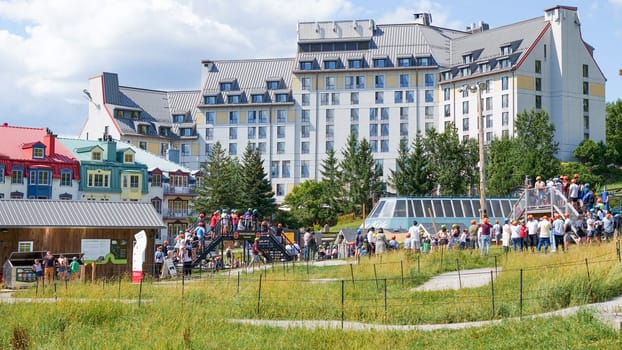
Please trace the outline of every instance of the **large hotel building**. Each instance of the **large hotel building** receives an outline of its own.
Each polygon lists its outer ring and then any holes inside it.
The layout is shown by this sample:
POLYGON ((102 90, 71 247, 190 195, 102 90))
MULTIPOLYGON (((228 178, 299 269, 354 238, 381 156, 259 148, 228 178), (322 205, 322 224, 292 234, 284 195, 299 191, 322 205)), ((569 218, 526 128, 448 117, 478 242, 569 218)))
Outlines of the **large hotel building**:
POLYGON ((328 150, 334 149, 339 157, 350 132, 370 142, 375 159, 383 167, 385 180, 395 167, 400 139, 410 140, 432 127, 441 132, 452 122, 462 139, 478 138, 478 108, 481 107, 484 142, 506 135, 513 136, 515 115, 524 111, 547 111, 556 128, 555 136, 560 148, 558 157, 563 160, 571 159, 574 148, 584 139, 605 140, 605 78, 593 56, 593 48, 582 39, 580 22, 576 7, 558 6, 544 10, 544 16, 493 28, 482 22, 461 30, 433 26, 430 13, 416 13, 412 22, 397 24, 378 24, 371 20, 299 22, 296 56, 289 58, 201 61, 201 90, 166 91, 120 86, 117 73, 102 73, 90 78, 86 92, 91 100, 88 117, 80 136, 87 139, 110 138, 131 143, 150 152, 174 159, 189 169, 199 169, 217 140, 232 157, 241 156, 248 143, 260 150, 278 202, 297 184, 308 179, 320 179, 321 164, 328 150))

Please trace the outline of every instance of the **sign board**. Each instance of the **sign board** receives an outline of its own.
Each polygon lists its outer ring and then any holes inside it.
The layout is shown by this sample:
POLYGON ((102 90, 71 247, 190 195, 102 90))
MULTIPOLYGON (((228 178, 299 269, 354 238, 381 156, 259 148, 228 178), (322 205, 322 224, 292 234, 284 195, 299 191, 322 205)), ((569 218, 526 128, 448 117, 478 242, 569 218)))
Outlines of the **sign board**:
POLYGON ((110 239, 81 239, 81 251, 84 255, 83 256, 83 261, 96 261, 99 257, 104 258, 110 253, 110 249, 111 243, 110 239))
POLYGON ((172 259, 168 258, 164 260, 164 268, 162 272, 162 277, 175 276, 177 275, 177 270, 172 259))
POLYGON ((143 264, 145 260, 145 252, 147 244, 147 236, 145 231, 141 229, 141 231, 134 235, 136 242, 133 249, 132 272, 132 283, 140 283, 142 279, 143 271, 143 264))

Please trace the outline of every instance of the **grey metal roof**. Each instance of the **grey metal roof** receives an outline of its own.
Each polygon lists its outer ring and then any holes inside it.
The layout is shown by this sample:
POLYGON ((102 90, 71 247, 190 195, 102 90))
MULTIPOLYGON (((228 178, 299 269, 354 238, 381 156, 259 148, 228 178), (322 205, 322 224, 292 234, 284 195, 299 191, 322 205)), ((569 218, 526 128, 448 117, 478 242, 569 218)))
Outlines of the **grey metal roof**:
POLYGON ((69 227, 92 228, 134 228, 138 229, 151 228, 165 228, 161 217, 150 203, 130 202, 86 201, 46 200, 11 200, 0 199, 0 228, 19 227, 69 227))
POLYGON ((307 22, 299 22, 298 27, 298 38, 299 42, 309 42, 324 41, 328 40, 332 41, 336 41, 340 40, 344 41, 369 40, 372 36, 374 31, 375 25, 373 20, 367 20, 335 21, 307 22))
POLYGON ((228 80, 235 79, 240 92, 245 92, 249 95, 251 91, 256 91, 267 87, 266 82, 278 79, 282 79, 282 84, 285 89, 291 89, 291 84, 294 58, 277 58, 273 59, 228 60, 218 61, 210 61, 214 64, 208 69, 204 67, 203 78, 203 95, 213 95, 220 91, 220 83, 228 80))

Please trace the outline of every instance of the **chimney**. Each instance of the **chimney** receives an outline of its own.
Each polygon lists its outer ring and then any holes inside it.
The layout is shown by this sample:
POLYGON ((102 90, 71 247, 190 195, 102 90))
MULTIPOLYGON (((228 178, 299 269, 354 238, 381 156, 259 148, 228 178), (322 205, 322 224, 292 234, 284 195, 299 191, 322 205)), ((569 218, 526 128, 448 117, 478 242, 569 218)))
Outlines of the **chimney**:
POLYGON ((477 22, 479 23, 472 23, 471 26, 467 26, 466 29, 466 31, 473 33, 487 31, 485 30, 489 30, 489 24, 486 23, 482 21, 477 22))
POLYGON ((49 128, 47 129, 46 130, 46 134, 43 138, 43 142, 46 148, 46 157, 49 157, 55 154, 55 150, 56 134, 55 136, 49 128))
POLYGON ((423 12, 421 13, 415 13, 414 15, 414 19, 416 24, 420 24, 426 26, 430 26, 432 22, 432 18, 431 13, 423 12))

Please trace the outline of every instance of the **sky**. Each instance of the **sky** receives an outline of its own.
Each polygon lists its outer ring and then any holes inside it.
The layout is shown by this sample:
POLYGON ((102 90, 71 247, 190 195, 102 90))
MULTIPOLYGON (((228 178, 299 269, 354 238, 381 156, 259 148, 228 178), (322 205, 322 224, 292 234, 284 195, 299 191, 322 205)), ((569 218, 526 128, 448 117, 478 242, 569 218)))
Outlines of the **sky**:
POLYGON ((45 127, 62 136, 76 136, 87 118, 88 102, 82 91, 87 87, 89 78, 103 72, 118 73, 120 85, 160 90, 196 90, 200 88, 200 61, 205 60, 294 57, 296 48, 297 23, 301 21, 372 19, 378 24, 411 22, 415 12, 431 12, 433 25, 462 30, 472 23, 484 21, 492 28, 542 16, 545 9, 559 5, 578 7, 583 39, 595 48, 594 55, 607 80, 606 99, 609 103, 622 98, 622 44, 622 0, 570 1, 523 0, 510 7, 506 1, 475 0, 467 1, 391 0, 160 0, 0 0, 0 122, 18 126, 45 127))

